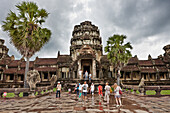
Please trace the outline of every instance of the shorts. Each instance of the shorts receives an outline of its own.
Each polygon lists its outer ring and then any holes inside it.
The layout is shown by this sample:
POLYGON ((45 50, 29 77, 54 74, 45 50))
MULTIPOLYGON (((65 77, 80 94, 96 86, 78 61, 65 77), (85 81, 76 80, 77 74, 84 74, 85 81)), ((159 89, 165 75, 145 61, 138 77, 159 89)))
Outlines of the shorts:
POLYGON ((87 92, 83 92, 82 94, 83 96, 87 96, 87 92))
POLYGON ((115 95, 115 98, 121 98, 121 95, 115 95))

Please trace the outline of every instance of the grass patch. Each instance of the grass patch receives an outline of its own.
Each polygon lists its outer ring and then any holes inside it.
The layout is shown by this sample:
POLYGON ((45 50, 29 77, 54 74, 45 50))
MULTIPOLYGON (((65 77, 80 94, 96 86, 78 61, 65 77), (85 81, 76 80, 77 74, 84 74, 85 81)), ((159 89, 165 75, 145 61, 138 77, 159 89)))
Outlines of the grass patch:
POLYGON ((161 90, 161 95, 170 95, 170 90, 161 90))
POLYGON ((140 93, 137 89, 136 94, 140 94, 140 93))
POLYGON ((57 91, 56 90, 56 88, 53 88, 53 92, 57 91))
MULTIPOLYGON (((15 94, 13 93, 7 93, 7 97, 6 95, 7 98, 11 98, 15 97, 15 94)), ((2 97, 4 97, 3 95, 2 97)))
POLYGON ((42 91, 41 94, 44 94, 44 91, 42 91))
POLYGON ((35 95, 36 97, 38 94, 38 92, 36 92, 35 95))
POLYGON ((156 94, 155 90, 147 90, 146 93, 146 95, 155 95, 156 94))
POLYGON ((133 89, 131 89, 131 92, 133 92, 133 89))
POLYGON ((23 97, 23 92, 20 92, 19 97, 23 97))
POLYGON ((128 91, 128 89, 125 90, 128 91))

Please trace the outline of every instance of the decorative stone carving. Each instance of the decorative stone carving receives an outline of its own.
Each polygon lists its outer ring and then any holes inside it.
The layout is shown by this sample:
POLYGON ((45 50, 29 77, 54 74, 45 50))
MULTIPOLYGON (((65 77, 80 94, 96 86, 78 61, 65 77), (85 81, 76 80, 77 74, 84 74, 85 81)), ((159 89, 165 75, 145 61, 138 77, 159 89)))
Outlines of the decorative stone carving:
POLYGON ((30 91, 31 91, 35 90, 36 86, 37 83, 41 81, 39 72, 36 70, 30 70, 27 74, 27 81, 30 87, 30 91))
POLYGON ((51 86, 55 86, 54 85, 57 80, 57 76, 56 75, 52 75, 51 79, 50 80, 51 86))
POLYGON ((142 78, 139 84, 139 88, 144 86, 145 85, 144 82, 145 81, 144 78, 142 78))

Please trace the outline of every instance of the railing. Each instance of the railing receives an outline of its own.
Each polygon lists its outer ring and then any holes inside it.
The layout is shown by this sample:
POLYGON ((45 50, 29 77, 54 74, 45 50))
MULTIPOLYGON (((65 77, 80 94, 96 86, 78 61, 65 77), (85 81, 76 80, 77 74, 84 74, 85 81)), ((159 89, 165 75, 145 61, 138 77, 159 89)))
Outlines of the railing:
POLYGON ((1 98, 4 92, 10 93, 14 93, 15 95, 15 97, 19 97, 19 94, 22 93, 27 93, 29 97, 33 97, 38 96, 45 95, 53 92, 53 88, 55 87, 52 86, 46 86, 42 87, 38 87, 34 90, 31 91, 29 88, 0 88, 0 96, 1 98), (43 94, 41 93, 43 90, 44 93, 43 94), (36 93, 37 91, 37 95, 35 95, 36 93))
POLYGON ((153 90, 157 93, 154 95, 148 95, 151 96, 162 96, 161 93, 162 90, 170 90, 170 86, 146 86, 140 87, 132 85, 123 85, 122 87, 124 92, 135 94, 143 96, 147 94, 145 93, 150 90, 153 90))

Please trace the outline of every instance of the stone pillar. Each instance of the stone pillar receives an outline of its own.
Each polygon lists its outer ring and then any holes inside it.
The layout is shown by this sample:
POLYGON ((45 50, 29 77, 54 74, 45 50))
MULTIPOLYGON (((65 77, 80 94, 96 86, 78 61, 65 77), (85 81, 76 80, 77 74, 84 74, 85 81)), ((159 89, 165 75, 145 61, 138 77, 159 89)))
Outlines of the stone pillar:
POLYGON ((148 76, 148 81, 150 81, 150 76, 148 72, 147 78, 148 76))
POLYGON ((130 77, 132 81, 133 79, 133 74, 134 74, 131 70, 130 77))
POLYGON ((125 75, 125 70, 123 73, 123 79, 126 80, 125 75))
POLYGON ((96 61, 97 60, 93 59, 92 68, 93 66, 93 78, 92 76, 93 79, 96 78, 96 61))
POLYGON ((43 74, 41 70, 41 80, 42 82, 43 80, 43 75, 42 74, 43 74))
POLYGON ((82 78, 79 74, 80 69, 81 71, 81 60, 79 58, 78 63, 77 77, 78 79, 82 79, 82 78))
POLYGON ((51 78, 50 73, 48 70, 48 80, 49 82, 51 78))

